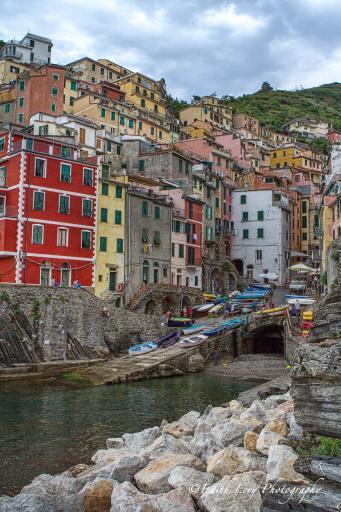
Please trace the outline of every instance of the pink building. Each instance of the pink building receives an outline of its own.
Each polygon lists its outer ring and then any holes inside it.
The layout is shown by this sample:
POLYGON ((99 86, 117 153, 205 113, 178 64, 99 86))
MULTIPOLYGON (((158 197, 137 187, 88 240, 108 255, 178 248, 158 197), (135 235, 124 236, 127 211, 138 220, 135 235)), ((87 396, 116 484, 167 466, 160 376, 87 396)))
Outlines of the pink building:
POLYGON ((245 149, 242 143, 242 139, 231 133, 232 134, 222 134, 215 137, 215 141, 221 145, 222 145, 225 150, 230 152, 233 159, 244 169, 251 169, 251 162, 246 159, 245 149))
POLYGON ((332 131, 331 131, 327 134, 327 138, 329 142, 341 142, 341 132, 340 132, 334 130, 332 131))

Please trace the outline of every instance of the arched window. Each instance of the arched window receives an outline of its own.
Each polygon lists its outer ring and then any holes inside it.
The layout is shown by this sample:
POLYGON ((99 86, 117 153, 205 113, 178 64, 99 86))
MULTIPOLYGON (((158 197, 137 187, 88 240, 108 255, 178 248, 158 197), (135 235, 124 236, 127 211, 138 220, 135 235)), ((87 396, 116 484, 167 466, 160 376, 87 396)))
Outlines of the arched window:
POLYGON ((142 270, 142 280, 144 284, 150 283, 149 282, 149 262, 146 260, 143 261, 142 270))
POLYGON ((64 262, 61 267, 61 286, 68 287, 72 286, 71 285, 71 270, 70 265, 66 262, 64 262))

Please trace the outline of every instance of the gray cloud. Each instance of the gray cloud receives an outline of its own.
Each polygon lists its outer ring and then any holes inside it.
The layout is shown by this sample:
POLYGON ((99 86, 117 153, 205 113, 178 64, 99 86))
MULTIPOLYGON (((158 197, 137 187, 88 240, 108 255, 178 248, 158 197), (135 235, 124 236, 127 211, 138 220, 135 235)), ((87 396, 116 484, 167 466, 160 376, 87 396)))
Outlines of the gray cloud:
POLYGON ((123 0, 97 0, 93 2, 81 0, 62 0, 46 2, 39 0, 17 0, 15 10, 12 0, 2 0, 0 38, 22 37, 28 30, 51 38, 54 43, 53 62, 66 63, 86 55, 95 58, 107 58, 156 78, 165 77, 170 93, 188 99, 193 95, 210 93, 239 95, 257 90, 263 81, 268 80, 277 88, 306 87, 339 80, 341 75, 341 34, 339 28, 341 20, 341 2, 337 0, 123 0))

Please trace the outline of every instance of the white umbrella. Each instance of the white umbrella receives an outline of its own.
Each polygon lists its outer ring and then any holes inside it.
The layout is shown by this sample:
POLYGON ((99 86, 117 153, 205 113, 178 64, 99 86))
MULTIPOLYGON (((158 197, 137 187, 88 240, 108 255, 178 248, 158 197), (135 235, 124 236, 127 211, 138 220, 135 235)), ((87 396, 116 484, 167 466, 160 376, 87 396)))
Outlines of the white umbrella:
POLYGON ((301 272, 309 272, 313 270, 315 270, 310 267, 309 267, 303 263, 298 263, 289 267, 289 270, 301 272))
POLYGON ((262 273, 264 274, 259 274, 259 277, 265 279, 273 280, 277 280, 278 278, 277 274, 275 273, 262 273))

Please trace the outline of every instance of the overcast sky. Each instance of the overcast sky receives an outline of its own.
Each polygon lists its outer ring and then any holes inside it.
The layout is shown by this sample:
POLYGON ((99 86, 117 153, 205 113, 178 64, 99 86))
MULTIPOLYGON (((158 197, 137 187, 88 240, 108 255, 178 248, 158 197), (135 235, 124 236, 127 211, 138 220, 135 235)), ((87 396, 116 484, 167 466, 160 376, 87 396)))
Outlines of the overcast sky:
POLYGON ((53 62, 63 64, 87 55, 93 59, 106 58, 157 79, 164 77, 170 94, 189 100, 193 94, 201 95, 210 93, 238 95, 258 90, 263 81, 268 81, 276 88, 291 89, 341 81, 341 0, 97 0, 93 1, 83 0, 0 0, 1 12, 0 39, 21 38, 28 31, 51 38, 54 44, 52 56, 53 62))

